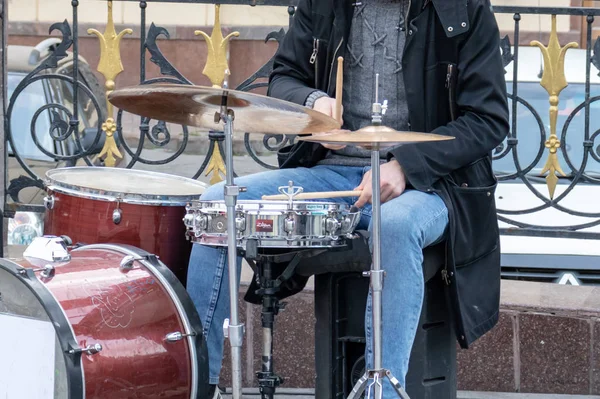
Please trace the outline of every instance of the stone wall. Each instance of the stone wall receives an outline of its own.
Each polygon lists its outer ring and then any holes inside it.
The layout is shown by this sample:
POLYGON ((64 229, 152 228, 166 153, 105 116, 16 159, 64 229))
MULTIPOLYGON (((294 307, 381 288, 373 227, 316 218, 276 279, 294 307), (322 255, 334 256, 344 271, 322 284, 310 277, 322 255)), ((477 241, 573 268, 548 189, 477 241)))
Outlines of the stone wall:
MULTIPOLYGON (((478 391, 567 394, 600 394, 600 291, 600 287, 580 287, 551 284, 511 281, 503 281, 500 322, 493 330, 478 341, 468 350, 458 349, 458 361, 457 370, 459 390, 478 391)), ((314 328, 313 296, 310 290, 305 291, 287 300, 287 308, 276 318, 275 351, 275 365, 277 372, 286 378, 285 388, 313 388, 315 375, 314 358, 314 328)), ((246 387, 256 386, 255 371, 260 369, 260 307, 241 302, 240 311, 247 326, 247 333, 244 345, 244 383, 246 387)), ((226 342, 222 384, 230 386, 230 357, 226 342)), ((245 293, 246 286, 239 293, 245 293)))

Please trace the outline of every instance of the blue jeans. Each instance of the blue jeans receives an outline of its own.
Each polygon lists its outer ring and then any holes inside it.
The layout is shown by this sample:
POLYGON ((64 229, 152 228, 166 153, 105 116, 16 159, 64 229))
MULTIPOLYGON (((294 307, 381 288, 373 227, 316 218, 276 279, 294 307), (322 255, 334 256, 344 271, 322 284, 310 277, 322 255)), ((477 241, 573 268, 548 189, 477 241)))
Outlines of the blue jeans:
MULTIPOLYGON (((400 196, 382 205, 381 242, 382 267, 386 272, 382 301, 383 305, 382 352, 383 366, 391 371, 404 387, 408 363, 420 315, 424 292, 424 281, 422 268, 423 258, 422 249, 435 243, 443 237, 448 223, 448 214, 445 204, 437 195, 408 189, 400 196)), ((194 245, 189 265, 187 289, 201 317, 209 352, 210 384, 218 384, 223 354, 223 341, 222 324, 230 311, 227 261, 226 250, 194 245)), ((240 194, 239 200, 261 199, 262 195, 277 194, 278 186, 286 186, 291 179, 295 186, 302 186, 306 192, 351 190, 358 186, 369 167, 323 166, 309 168, 286 169, 265 172, 236 179, 236 184, 247 187, 247 191, 240 194)), ((222 182, 207 189, 201 200, 222 200, 224 186, 222 182)), ((372 342, 371 301, 369 296, 365 318, 367 344, 372 342)), ((366 205, 363 209, 358 229, 371 228, 371 205, 366 205)), ((394 398, 395 394, 388 382, 384 382, 384 398, 394 398)), ((373 346, 368 344, 366 353, 367 363, 372 368, 373 346)), ((357 198, 326 199, 325 200, 353 204, 357 198)), ((238 259, 238 274, 241 266, 241 259, 238 259)))

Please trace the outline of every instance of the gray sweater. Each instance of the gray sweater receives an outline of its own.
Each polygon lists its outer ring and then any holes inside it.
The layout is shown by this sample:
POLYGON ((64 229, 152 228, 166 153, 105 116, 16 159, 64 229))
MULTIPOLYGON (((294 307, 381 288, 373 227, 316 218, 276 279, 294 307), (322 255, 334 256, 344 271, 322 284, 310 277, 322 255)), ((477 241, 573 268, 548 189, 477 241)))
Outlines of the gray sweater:
MULTIPOLYGON (((343 128, 354 131, 371 124, 371 111, 375 96, 375 74, 379 72, 379 102, 388 101, 388 109, 383 119, 383 124, 397 130, 408 130, 408 114, 402 70, 401 59, 405 43, 404 20, 406 9, 405 0, 361 0, 361 4, 355 6, 351 32, 344 61, 343 114, 344 124, 343 128)), ((363 166, 370 165, 370 151, 348 146, 342 150, 332 151, 318 164, 329 164, 355 166, 363 166)), ((381 150, 381 157, 385 159, 388 150, 381 150)))

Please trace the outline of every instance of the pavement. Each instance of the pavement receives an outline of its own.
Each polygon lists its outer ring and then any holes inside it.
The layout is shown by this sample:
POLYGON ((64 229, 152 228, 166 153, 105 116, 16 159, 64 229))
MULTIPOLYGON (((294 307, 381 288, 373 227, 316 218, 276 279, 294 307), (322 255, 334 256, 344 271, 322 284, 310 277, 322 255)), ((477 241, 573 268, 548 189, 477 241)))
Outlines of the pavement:
MULTIPOLYGON (((572 395, 550 394, 515 393, 485 392, 459 391, 457 394, 457 399, 600 399, 599 395, 572 395)), ((288 388, 286 389, 278 389, 274 399, 315 399, 314 390, 310 389, 300 389, 288 388)), ((243 389, 243 398, 248 399, 261 398, 257 389, 243 389)), ((227 394, 223 395, 223 399, 231 399, 230 389, 227 394)))

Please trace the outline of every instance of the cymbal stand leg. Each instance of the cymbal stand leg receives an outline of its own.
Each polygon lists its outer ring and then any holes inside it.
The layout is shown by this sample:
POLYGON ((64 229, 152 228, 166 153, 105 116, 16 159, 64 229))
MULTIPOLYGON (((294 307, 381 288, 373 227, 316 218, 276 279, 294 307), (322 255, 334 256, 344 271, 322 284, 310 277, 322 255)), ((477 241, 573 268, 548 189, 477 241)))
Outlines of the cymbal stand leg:
POLYGON ((238 196, 240 192, 244 192, 245 188, 234 185, 233 172, 233 133, 234 111, 227 108, 227 96, 225 93, 223 96, 220 115, 215 116, 224 122, 225 143, 226 155, 226 183, 224 191, 224 195, 227 212, 228 254, 228 263, 230 299, 230 320, 226 321, 224 328, 225 334, 229 339, 231 347, 232 367, 232 393, 233 399, 242 399, 242 360, 241 355, 244 332, 244 325, 239 323, 238 304, 237 258, 237 245, 236 241, 237 231, 235 223, 235 210, 238 196))
MULTIPOLYGON (((379 145, 371 150, 372 178, 372 237, 373 249, 371 271, 365 273, 370 279, 370 286, 372 294, 373 340, 373 369, 367 371, 359 380, 349 395, 348 399, 358 399, 367 386, 371 377, 373 381, 368 387, 368 399, 372 398, 370 389, 374 387, 374 399, 382 399, 382 382, 383 378, 389 379, 401 399, 409 399, 407 394, 389 370, 383 368, 382 361, 382 295, 385 272, 381 268, 381 215, 380 160, 379 145)), ((373 107, 373 122, 376 125, 381 123, 384 110, 378 99, 379 75, 376 74, 376 98, 373 107)))

